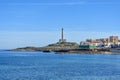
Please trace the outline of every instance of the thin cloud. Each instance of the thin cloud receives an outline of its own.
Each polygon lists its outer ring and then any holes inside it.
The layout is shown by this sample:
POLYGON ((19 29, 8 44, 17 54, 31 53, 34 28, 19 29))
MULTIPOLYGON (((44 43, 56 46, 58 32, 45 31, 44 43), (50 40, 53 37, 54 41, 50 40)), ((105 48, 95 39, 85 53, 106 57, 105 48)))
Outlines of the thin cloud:
POLYGON ((85 4, 97 4, 102 5, 106 5, 109 4, 107 5, 116 4, 120 4, 120 2, 88 2, 85 4))
POLYGON ((85 5, 89 4, 90 5, 95 5, 93 4, 98 5, 109 5, 116 4, 120 4, 120 2, 96 2, 98 1, 92 2, 88 2, 82 1, 80 2, 72 2, 58 3, 0 3, 0 5, 26 5, 30 6, 28 5, 32 6, 30 5, 35 6, 68 6, 81 5, 85 5))
POLYGON ((32 5, 35 6, 33 5, 44 6, 65 6, 78 5, 82 5, 86 3, 84 2, 70 2, 66 3, 7 3, 7 5, 32 5))

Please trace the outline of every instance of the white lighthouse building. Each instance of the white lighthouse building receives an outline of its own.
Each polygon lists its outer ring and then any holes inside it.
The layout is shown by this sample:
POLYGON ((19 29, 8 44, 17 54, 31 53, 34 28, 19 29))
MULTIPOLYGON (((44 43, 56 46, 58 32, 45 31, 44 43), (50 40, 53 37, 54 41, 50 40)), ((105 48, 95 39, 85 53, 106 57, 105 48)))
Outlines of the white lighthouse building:
POLYGON ((66 42, 66 39, 64 39, 64 29, 62 27, 61 38, 60 40, 59 38, 59 42, 66 42))

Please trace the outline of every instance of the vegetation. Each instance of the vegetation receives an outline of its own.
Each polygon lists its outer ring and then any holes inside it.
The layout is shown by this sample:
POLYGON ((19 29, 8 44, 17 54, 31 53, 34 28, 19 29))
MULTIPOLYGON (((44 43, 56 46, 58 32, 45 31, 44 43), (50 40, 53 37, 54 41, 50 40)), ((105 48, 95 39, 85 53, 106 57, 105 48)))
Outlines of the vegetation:
POLYGON ((78 47, 80 46, 76 43, 72 42, 58 42, 54 44, 49 44, 48 46, 42 47, 27 47, 14 49, 12 50, 19 51, 50 51, 63 50, 76 49, 80 48, 78 47))

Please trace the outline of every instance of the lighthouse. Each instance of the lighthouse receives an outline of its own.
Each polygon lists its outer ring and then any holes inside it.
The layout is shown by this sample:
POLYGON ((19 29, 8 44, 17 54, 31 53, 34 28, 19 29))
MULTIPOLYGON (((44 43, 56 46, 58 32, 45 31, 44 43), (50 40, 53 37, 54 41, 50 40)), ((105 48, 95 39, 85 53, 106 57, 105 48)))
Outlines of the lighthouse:
POLYGON ((62 27, 61 39, 63 43, 64 40, 64 29, 62 27))
POLYGON ((64 39, 64 29, 62 27, 61 35, 61 39, 59 39, 59 42, 66 42, 66 39, 64 39))

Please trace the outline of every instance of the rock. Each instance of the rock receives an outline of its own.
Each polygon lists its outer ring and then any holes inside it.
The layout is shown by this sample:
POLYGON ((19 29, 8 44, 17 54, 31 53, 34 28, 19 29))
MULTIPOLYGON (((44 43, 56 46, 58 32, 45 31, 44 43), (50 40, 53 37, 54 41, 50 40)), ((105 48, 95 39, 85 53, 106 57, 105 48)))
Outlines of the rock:
POLYGON ((77 49, 79 48, 79 45, 77 43, 71 42, 58 42, 54 44, 49 44, 48 46, 42 47, 25 47, 21 48, 13 49, 13 51, 39 51, 48 52, 52 52, 60 50, 64 50, 77 49))

